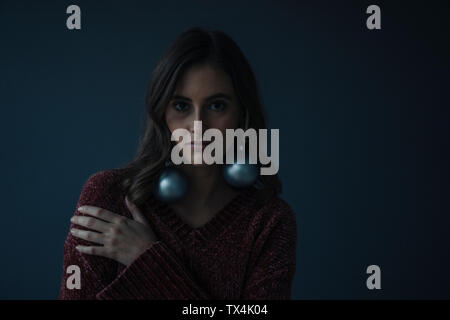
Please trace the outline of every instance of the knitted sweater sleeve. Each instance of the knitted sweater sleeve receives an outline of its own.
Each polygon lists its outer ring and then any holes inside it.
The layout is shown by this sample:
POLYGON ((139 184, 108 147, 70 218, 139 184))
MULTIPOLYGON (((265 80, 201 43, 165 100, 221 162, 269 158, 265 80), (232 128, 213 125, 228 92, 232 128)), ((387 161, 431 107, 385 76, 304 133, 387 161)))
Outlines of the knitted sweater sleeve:
POLYGON ((296 267, 297 227, 295 214, 287 203, 278 198, 268 210, 269 214, 272 218, 257 238, 251 254, 246 282, 243 290, 241 299, 248 300, 256 299, 265 300, 282 300, 291 299, 291 293, 296 267))
POLYGON ((64 262, 65 269, 70 265, 79 265, 81 269, 81 290, 73 289, 69 290, 65 284, 67 277, 63 278, 60 294, 60 299, 97 299, 102 300, 141 299, 212 299, 196 282, 180 261, 164 243, 160 241, 154 243, 131 264, 118 273, 114 265, 118 265, 112 260, 100 265, 95 260, 102 257, 92 257, 80 254, 75 250, 76 243, 72 240, 67 240, 64 262), (110 276, 116 274, 115 278, 110 276))
POLYGON ((99 299, 175 299, 181 300, 188 299, 213 299, 196 281, 185 267, 181 260, 161 241, 158 241, 153 244, 131 264, 127 267, 106 287, 95 296, 99 299))

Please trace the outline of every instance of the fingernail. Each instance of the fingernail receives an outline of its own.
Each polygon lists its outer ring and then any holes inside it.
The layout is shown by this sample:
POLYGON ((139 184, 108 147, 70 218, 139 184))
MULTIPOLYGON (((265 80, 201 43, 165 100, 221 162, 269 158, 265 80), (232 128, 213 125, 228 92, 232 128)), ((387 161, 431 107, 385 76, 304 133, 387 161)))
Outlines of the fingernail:
POLYGON ((69 220, 72 222, 74 222, 75 218, 73 217, 69 220))
POLYGON ((82 206, 78 208, 78 211, 82 212, 83 210, 84 212, 85 208, 86 207, 82 206))

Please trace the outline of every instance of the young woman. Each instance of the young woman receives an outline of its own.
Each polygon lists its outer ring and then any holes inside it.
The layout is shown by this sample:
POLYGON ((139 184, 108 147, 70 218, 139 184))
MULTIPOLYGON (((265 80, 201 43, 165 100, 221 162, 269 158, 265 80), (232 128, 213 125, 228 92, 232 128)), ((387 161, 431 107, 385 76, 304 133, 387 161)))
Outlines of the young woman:
MULTIPOLYGON (((59 299, 290 299, 296 264, 296 252, 297 228, 295 215, 288 204, 280 198, 281 184, 277 176, 262 176, 251 186, 237 189, 225 181, 221 164, 184 164, 176 166, 186 177, 189 183, 185 196, 176 203, 167 203, 154 196, 159 177, 166 167, 173 145, 170 134, 176 129, 187 129, 192 135, 192 154, 195 158, 194 144, 199 140, 194 135, 194 121, 202 121, 202 131, 214 128, 225 134, 226 129, 267 128, 255 78, 250 66, 240 49, 230 37, 219 31, 208 31, 202 28, 191 28, 180 35, 165 54, 154 71, 146 102, 147 120, 146 130, 135 159, 125 167, 105 170, 92 175, 84 185, 64 248, 64 267, 59 299)), ((200 143, 200 151, 205 147, 206 143, 200 143)))

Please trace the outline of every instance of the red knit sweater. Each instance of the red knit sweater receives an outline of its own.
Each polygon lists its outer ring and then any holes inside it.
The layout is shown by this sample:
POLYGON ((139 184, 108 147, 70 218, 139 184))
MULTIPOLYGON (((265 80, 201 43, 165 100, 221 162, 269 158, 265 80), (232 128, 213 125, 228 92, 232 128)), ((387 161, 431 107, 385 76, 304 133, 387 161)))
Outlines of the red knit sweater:
MULTIPOLYGON (((166 205, 152 197, 142 212, 148 220, 158 239, 130 265, 126 266, 107 258, 79 253, 75 248, 78 245, 96 245, 87 241, 74 237, 69 233, 64 248, 63 276, 59 295, 59 299, 216 299, 220 300, 233 299, 290 299, 293 280, 296 267, 296 252, 297 228, 295 215, 289 205, 280 198, 275 197, 262 206, 256 206, 256 189, 251 187, 244 190, 215 215, 209 222, 198 228, 192 228, 187 224, 166 205), (78 265, 81 272, 81 289, 70 289, 66 288, 66 279, 72 274, 66 272, 69 265, 78 265)), ((104 208, 118 214, 131 218, 118 183, 121 169, 111 169, 96 173, 88 179, 82 190, 77 206, 90 205, 104 208)), ((75 215, 82 214, 75 210, 75 215)), ((75 228, 85 229, 79 225, 75 228)))

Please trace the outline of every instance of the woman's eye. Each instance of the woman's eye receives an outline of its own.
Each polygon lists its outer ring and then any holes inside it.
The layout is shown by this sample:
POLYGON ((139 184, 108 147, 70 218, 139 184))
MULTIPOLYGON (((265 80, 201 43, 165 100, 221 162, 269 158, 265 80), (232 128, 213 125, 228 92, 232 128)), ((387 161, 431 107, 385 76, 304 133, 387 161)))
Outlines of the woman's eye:
POLYGON ((186 111, 189 107, 187 104, 183 103, 175 103, 173 106, 177 111, 182 112, 186 111))
POLYGON ((226 107, 224 103, 220 102, 215 102, 217 103, 212 103, 209 108, 214 111, 221 111, 225 109, 225 107, 226 107))

